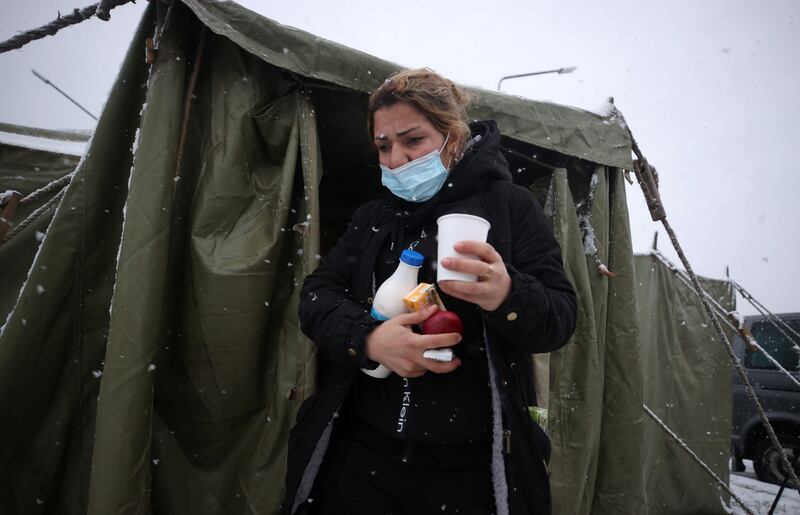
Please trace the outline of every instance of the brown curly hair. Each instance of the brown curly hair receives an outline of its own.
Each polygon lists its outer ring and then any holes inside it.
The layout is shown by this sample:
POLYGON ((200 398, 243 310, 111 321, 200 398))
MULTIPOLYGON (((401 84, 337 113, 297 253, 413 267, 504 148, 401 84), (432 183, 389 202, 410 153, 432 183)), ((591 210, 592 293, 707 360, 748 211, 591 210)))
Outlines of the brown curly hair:
POLYGON ((449 133, 451 139, 455 144, 450 148, 455 150, 453 154, 458 155, 460 150, 469 139, 470 131, 467 121, 466 109, 473 99, 471 94, 462 89, 450 80, 445 78, 428 68, 400 71, 391 76, 377 89, 370 95, 368 103, 368 128, 370 139, 374 138, 374 115, 377 110, 403 102, 410 104, 421 112, 443 136, 449 133))

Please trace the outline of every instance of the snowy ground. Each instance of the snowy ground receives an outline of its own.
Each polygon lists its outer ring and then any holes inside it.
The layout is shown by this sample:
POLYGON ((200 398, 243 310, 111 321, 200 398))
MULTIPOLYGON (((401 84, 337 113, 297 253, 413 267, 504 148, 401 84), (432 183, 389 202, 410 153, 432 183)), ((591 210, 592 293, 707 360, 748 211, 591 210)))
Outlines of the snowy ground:
MULTIPOLYGON (((744 501, 751 510, 760 515, 767 514, 777 493, 779 486, 759 481, 753 471, 752 461, 745 460, 746 471, 739 473, 731 472, 730 481, 731 490, 744 501)), ((773 514, 790 515, 800 514, 800 494, 795 490, 786 488, 773 514)), ((747 513, 736 502, 732 500, 732 514, 737 515, 743 515, 747 513)))

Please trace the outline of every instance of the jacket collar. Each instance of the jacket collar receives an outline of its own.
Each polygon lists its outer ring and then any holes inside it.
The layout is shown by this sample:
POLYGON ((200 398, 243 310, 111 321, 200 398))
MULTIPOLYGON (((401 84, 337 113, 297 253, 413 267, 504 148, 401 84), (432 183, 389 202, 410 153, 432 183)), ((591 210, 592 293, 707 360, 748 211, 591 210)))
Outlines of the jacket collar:
POLYGON ((471 122, 472 143, 458 162, 450 172, 441 190, 431 199, 423 203, 414 203, 392 196, 391 208, 398 218, 403 218, 405 228, 417 225, 430 215, 446 212, 449 205, 477 193, 486 187, 488 183, 499 181, 511 182, 512 178, 507 162, 501 152, 501 134, 493 120, 471 122))

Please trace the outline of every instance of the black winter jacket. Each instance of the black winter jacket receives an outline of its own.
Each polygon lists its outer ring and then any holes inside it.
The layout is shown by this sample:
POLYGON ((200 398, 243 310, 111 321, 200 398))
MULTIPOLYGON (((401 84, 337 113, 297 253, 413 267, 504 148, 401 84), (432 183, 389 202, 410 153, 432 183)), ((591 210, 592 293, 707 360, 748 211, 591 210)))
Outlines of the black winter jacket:
POLYGON ((403 230, 450 213, 468 213, 486 218, 492 224, 487 240, 503 258, 512 282, 509 298, 495 311, 482 313, 492 390, 493 449, 492 470, 497 514, 549 514, 551 508, 547 462, 551 450, 548 437, 530 418, 527 407, 533 403, 530 354, 554 351, 565 344, 573 332, 576 318, 576 297, 563 269, 561 254, 547 218, 529 191, 514 184, 500 149, 500 134, 494 122, 488 121, 471 124, 476 141, 450 173, 445 187, 431 200, 416 205, 397 199, 372 201, 358 208, 346 233, 304 283, 298 312, 302 330, 334 364, 312 397, 303 403, 290 435, 286 488, 282 514, 293 514, 307 498, 335 426, 337 412, 347 397, 359 368, 371 367, 364 353, 365 338, 378 323, 369 314, 376 260, 388 236, 401 243, 403 230))

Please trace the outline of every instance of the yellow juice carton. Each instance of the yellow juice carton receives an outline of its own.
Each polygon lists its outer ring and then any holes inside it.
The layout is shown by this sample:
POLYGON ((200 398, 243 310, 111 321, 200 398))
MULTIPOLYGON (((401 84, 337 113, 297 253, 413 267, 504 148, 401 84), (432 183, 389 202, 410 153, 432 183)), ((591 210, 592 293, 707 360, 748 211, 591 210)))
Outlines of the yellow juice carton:
POLYGON ((446 310, 433 284, 424 283, 420 283, 413 290, 403 297, 403 299, 407 307, 411 311, 421 311, 427 307, 434 304, 438 305, 440 310, 446 310))

